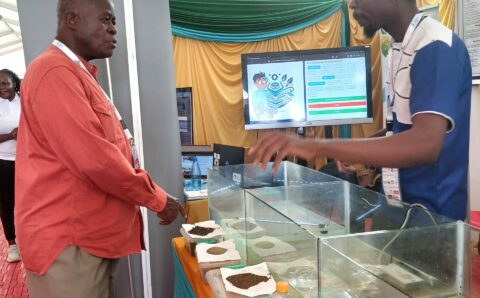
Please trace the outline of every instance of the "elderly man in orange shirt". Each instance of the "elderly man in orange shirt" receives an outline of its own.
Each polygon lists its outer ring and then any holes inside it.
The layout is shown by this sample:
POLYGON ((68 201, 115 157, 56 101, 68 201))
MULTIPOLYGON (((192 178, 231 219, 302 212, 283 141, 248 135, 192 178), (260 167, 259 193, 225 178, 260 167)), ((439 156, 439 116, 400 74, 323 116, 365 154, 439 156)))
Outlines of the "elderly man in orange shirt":
POLYGON ((87 61, 112 56, 116 41, 115 15, 112 3, 108 0, 59 0, 57 36, 52 45, 29 66, 22 87, 22 113, 18 135, 16 191, 17 197, 15 212, 19 245, 26 270, 30 297, 112 297, 113 282, 118 258, 140 251, 143 247, 141 214, 138 206, 144 206, 158 213, 162 224, 170 224, 179 213, 185 214, 182 205, 153 182, 146 171, 140 169, 133 140, 115 108, 96 80, 96 68, 87 61))

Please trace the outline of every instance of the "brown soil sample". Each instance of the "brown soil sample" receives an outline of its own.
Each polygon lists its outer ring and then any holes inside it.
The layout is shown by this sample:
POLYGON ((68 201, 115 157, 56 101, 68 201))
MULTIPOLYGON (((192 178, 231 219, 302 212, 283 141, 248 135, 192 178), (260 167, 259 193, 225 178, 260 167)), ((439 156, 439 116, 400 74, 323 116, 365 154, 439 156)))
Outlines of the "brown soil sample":
POLYGON ((216 229, 213 228, 205 227, 195 226, 195 227, 188 231, 188 233, 195 235, 201 236, 205 236, 211 233, 216 229))
POLYGON ((270 249, 274 247, 275 246, 274 243, 267 241, 262 241, 257 243, 256 242, 255 246, 262 249, 270 249))
POLYGON ((212 247, 207 250, 207 254, 208 253, 212 255, 220 255, 224 254, 227 250, 227 249, 220 247, 212 247))
POLYGON ((243 223, 245 222, 238 222, 231 226, 235 229, 238 230, 246 231, 250 231, 257 227, 257 225, 249 222, 243 223))
POLYGON ((269 277, 265 276, 261 276, 250 273, 242 273, 244 274, 233 275, 226 278, 232 285, 238 288, 243 289, 247 289, 258 284, 262 282, 265 282, 269 280, 269 277))

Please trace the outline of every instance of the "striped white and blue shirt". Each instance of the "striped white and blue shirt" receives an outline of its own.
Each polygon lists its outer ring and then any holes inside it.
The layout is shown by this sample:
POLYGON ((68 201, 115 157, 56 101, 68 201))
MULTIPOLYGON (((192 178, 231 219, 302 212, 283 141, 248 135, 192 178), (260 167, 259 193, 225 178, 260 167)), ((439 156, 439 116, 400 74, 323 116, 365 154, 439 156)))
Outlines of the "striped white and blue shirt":
POLYGON ((393 103, 393 132, 397 133, 410 129, 412 125, 412 118, 417 114, 427 113, 440 115, 449 121, 448 129, 439 158, 434 164, 400 169, 400 186, 403 200, 409 203, 421 203, 431 210, 454 219, 462 220, 466 219, 467 203, 467 178, 468 168, 471 84, 472 77, 470 57, 462 40, 450 30, 431 17, 423 17, 407 42, 402 44, 394 43, 389 54, 390 75, 387 80, 389 96, 393 103))

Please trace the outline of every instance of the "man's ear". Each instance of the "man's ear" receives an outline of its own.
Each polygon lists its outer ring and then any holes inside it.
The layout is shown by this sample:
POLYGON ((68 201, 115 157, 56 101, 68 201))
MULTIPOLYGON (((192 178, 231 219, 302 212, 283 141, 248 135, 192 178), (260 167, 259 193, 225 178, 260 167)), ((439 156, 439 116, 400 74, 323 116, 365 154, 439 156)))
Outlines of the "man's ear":
POLYGON ((64 20, 66 25, 71 29, 75 29, 76 25, 77 24, 79 19, 79 15, 75 12, 74 11, 70 11, 64 14, 64 20))

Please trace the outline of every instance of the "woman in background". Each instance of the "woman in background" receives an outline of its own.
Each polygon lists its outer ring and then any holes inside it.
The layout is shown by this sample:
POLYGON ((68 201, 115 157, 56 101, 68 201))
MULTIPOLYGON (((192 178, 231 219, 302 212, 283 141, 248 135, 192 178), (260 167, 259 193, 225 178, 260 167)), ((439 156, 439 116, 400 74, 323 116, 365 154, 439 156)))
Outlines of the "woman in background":
POLYGON ((8 251, 7 262, 15 262, 20 261, 20 255, 15 240, 14 213, 15 197, 14 188, 16 145, 17 132, 20 115, 20 98, 19 93, 21 81, 15 73, 7 69, 2 69, 0 72, 0 217, 3 225, 4 233, 9 245, 8 251))

